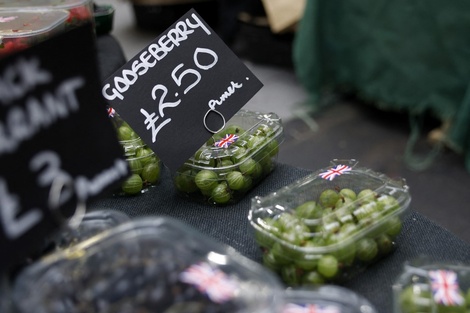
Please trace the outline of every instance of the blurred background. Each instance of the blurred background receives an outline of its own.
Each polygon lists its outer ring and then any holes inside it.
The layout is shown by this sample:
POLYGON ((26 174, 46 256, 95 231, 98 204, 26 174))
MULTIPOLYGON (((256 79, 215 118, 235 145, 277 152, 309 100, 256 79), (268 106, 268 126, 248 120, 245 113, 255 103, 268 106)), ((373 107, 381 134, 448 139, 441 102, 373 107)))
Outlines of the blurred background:
POLYGON ((425 4, 415 1, 281 0, 94 0, 96 5, 111 5, 114 11, 111 35, 117 39, 127 59, 133 57, 189 9, 194 8, 265 85, 246 105, 245 109, 278 114, 283 120, 286 136, 279 155, 279 161, 297 167, 313 170, 324 168, 334 159, 357 159, 361 165, 383 173, 394 179, 404 178, 410 187, 413 209, 470 243, 470 164, 468 151, 470 143, 470 94, 467 90, 470 82, 470 48, 466 34, 470 3, 460 0, 450 2, 430 1, 425 4))

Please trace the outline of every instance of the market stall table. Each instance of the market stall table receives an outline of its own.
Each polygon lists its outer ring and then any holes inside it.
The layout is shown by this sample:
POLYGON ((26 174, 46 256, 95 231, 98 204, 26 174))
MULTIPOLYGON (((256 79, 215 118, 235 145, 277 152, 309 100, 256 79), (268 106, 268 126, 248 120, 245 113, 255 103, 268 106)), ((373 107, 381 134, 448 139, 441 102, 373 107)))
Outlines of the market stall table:
MULTIPOLYGON (((311 173, 309 170, 298 168, 285 164, 278 164, 275 170, 263 181, 238 203, 222 207, 203 204, 189 201, 177 195, 168 169, 163 171, 160 184, 150 189, 146 193, 130 197, 122 196, 116 197, 109 195, 90 204, 89 211, 103 209, 111 209, 126 213, 132 218, 147 216, 168 216, 176 218, 190 225, 221 242, 231 246, 247 257, 261 264, 262 253, 254 237, 254 231, 247 218, 249 209, 251 205, 251 198, 255 196, 264 196, 281 188, 311 173)), ((435 261, 447 261, 468 262, 470 258, 470 245, 424 216, 412 210, 404 222, 402 232, 397 239, 397 248, 394 253, 373 265, 350 281, 343 285, 367 298, 379 311, 385 313, 392 313, 392 286, 402 269, 403 263, 424 255, 435 261)))

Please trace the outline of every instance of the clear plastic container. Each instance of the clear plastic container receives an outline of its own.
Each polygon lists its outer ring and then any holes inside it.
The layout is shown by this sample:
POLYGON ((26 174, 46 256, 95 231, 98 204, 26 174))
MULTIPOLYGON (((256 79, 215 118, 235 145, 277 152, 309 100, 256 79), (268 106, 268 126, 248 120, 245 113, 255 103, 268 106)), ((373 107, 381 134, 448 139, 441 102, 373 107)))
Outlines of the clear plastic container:
POLYGON ((247 259, 230 247, 217 242, 185 224, 174 219, 162 217, 147 217, 126 223, 92 237, 65 250, 54 253, 31 265, 20 272, 13 284, 13 301, 18 313, 98 312, 102 313, 135 312, 152 312, 173 313, 177 312, 220 313, 274 313, 279 312, 283 304, 283 290, 277 277, 257 263, 247 259))
POLYGON ((342 287, 331 285, 327 285, 308 289, 287 289, 285 295, 285 305, 282 313, 314 312, 337 313, 377 313, 377 311, 371 303, 364 297, 348 289, 342 287))
POLYGON ((61 230, 48 241, 52 242, 48 245, 53 245, 57 249, 64 249, 102 232, 103 231, 108 230, 126 222, 130 221, 130 217, 126 214, 115 210, 103 209, 104 210, 99 210, 88 212, 84 215, 80 223, 77 228, 66 228, 61 230))
POLYGON ((359 166, 355 160, 332 160, 331 166, 317 171, 267 196, 253 198, 248 218, 255 231, 255 237, 263 252, 263 263, 280 275, 285 283, 291 286, 320 284, 345 281, 394 250, 396 236, 401 232, 402 222, 408 210, 411 199, 408 187, 403 179, 393 180, 387 176, 359 166))
POLYGON ((65 24, 66 28, 79 26, 88 23, 94 23, 93 2, 90 0, 19 0, 1 0, 0 5, 0 15, 2 10, 21 10, 19 11, 35 9, 48 10, 55 9, 65 10, 70 12, 65 24))
POLYGON ((128 124, 121 118, 117 112, 110 108, 108 113, 116 130, 118 139, 124 151, 124 154, 131 170, 131 176, 123 182, 119 190, 115 192, 116 195, 127 196, 137 195, 148 191, 150 187, 156 186, 161 182, 162 163, 159 157, 143 141, 128 124))
POLYGON ((274 112, 266 114, 244 110, 240 110, 229 120, 224 128, 216 134, 191 157, 182 167, 178 169, 173 179, 176 190, 182 196, 194 201, 216 205, 223 205, 236 203, 273 171, 276 163, 280 144, 284 141, 284 133, 281 120, 274 112))
POLYGON ((421 260, 413 264, 409 263, 404 265, 404 268, 393 287, 394 307, 394 313, 466 313, 470 311, 470 266, 467 264, 427 262, 421 260))
POLYGON ((68 12, 63 10, 34 10, 26 11, 0 10, 0 58, 13 53, 17 52, 35 45, 64 31, 64 26, 68 16, 68 12))

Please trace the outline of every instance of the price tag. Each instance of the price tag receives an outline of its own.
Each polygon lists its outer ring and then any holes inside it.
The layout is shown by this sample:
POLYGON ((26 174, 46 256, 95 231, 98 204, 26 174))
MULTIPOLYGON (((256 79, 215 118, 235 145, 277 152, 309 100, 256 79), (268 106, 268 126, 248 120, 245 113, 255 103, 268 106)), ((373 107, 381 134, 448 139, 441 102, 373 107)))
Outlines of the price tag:
POLYGON ((190 10, 157 38, 105 81, 102 90, 103 95, 121 116, 160 158, 171 171, 175 171, 216 132, 258 92, 263 85, 244 64, 225 44, 194 10, 190 10))
POLYGON ((45 238, 61 224, 62 220, 71 217, 79 204, 85 204, 105 191, 109 191, 120 181, 127 177, 129 170, 121 148, 116 138, 116 133, 107 116, 105 101, 101 95, 99 78, 96 62, 96 49, 91 26, 84 26, 45 41, 33 47, 0 60, 0 252, 0 272, 18 264, 41 249, 45 238))

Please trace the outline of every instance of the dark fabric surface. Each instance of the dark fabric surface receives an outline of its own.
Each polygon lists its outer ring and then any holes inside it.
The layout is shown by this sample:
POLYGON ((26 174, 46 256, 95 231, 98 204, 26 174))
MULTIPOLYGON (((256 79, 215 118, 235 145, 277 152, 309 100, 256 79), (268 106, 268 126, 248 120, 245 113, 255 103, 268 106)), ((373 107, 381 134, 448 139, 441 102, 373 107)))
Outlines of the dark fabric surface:
MULTIPOLYGON (((261 253, 254 239, 254 232, 250 225, 247 217, 252 198, 256 196, 264 196, 309 174, 311 171, 280 163, 276 168, 264 181, 250 192, 246 197, 236 204, 223 207, 213 207, 192 202, 180 197, 175 193, 169 172, 164 170, 161 183, 144 194, 133 197, 115 197, 111 196, 100 199, 91 204, 89 210, 112 209, 126 213, 132 218, 156 215, 174 217, 194 227, 203 233, 210 236, 216 240, 231 246, 247 257, 257 262, 261 262, 261 253)), ((468 262, 470 258, 470 246, 453 234, 439 226, 419 213, 412 211, 405 221, 402 233, 397 239, 397 250, 391 255, 375 264, 349 282, 345 283, 344 286, 366 297, 382 313, 392 312, 393 295, 391 287, 401 270, 404 263, 418 257, 425 256, 434 261, 468 262)))

